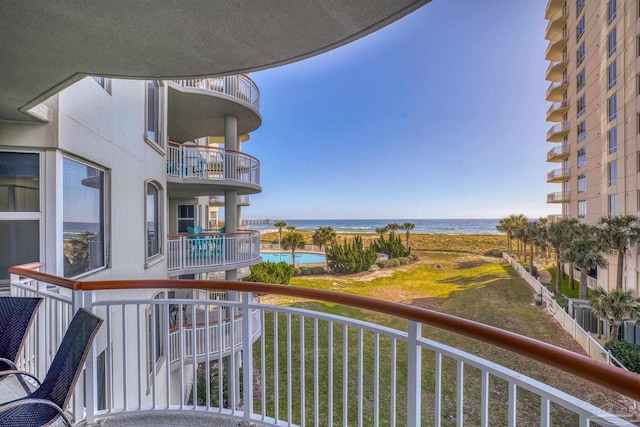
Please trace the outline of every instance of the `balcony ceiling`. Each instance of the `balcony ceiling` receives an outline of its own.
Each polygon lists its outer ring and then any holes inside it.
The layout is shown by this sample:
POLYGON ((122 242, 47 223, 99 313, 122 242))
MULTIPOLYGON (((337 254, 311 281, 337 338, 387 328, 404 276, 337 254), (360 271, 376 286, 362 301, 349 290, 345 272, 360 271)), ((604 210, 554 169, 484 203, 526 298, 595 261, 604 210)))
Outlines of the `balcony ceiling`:
POLYGON ((206 136, 219 136, 224 135, 224 115, 230 115, 237 118, 238 132, 242 134, 247 134, 257 129, 261 124, 261 116, 255 109, 244 103, 222 93, 201 89, 185 87, 169 82, 168 87, 168 122, 167 131, 170 141, 183 142, 206 136))
POLYGON ((34 120, 24 112, 88 74, 124 78, 153 78, 162 79, 235 74, 282 65, 322 53, 364 36, 412 12, 431 0, 356 0, 345 2, 322 0, 292 0, 279 2, 203 0, 188 2, 181 0, 167 0, 162 2, 117 0, 104 2, 76 0, 57 2, 46 0, 7 0, 0 7, 0 120, 34 120))

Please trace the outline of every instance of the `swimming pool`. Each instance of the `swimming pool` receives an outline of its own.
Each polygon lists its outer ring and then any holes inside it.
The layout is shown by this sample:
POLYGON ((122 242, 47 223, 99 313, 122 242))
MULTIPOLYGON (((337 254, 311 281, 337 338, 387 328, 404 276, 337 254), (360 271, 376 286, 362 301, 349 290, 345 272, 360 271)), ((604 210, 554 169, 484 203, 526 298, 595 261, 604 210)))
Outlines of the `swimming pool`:
MULTIPOLYGON (((305 264, 324 263, 325 261, 325 256, 322 254, 301 252, 295 254, 295 265, 305 264)), ((261 253, 262 261, 278 262, 283 261, 291 264, 291 252, 271 252, 269 253, 261 253)))

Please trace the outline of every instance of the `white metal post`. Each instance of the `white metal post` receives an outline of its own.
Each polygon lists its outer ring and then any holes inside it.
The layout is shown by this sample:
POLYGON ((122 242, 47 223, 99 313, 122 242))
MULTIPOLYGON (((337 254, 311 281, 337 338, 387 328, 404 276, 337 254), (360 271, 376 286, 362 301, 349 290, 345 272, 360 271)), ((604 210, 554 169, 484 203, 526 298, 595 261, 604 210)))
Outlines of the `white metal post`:
POLYGON ((418 339, 421 338, 422 332, 422 324, 409 320, 408 325, 407 356, 408 354, 407 367, 407 426, 420 427, 421 423, 421 367, 422 363, 421 352, 421 347, 418 343, 418 339))
POLYGON ((244 420, 249 421, 253 412, 253 363, 251 338, 252 324, 252 318, 249 305, 251 298, 251 293, 247 292, 243 292, 242 303, 242 347, 243 351, 242 355, 243 359, 243 391, 242 396, 244 415, 244 420))

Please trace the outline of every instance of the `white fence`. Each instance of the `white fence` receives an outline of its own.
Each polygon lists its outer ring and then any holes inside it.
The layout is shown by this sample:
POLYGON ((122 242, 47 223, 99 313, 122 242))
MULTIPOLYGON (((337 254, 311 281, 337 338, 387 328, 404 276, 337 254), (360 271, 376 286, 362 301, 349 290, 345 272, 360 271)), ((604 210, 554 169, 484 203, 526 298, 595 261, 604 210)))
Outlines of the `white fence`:
POLYGON ((543 307, 581 346, 587 353, 590 357, 611 364, 611 354, 605 349, 568 314, 553 298, 553 294, 545 287, 515 260, 506 253, 503 253, 503 257, 529 285, 535 291, 538 296, 542 295, 543 307))

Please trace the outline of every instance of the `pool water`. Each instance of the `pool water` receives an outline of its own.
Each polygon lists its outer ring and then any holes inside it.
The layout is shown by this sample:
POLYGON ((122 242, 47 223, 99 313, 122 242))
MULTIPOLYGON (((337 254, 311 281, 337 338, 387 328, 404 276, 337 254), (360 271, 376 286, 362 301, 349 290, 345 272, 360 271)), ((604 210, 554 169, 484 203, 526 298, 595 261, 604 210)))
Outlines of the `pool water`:
MULTIPOLYGON (((325 256, 322 254, 301 252, 295 254, 295 265, 305 264, 324 263, 325 261, 325 256)), ((278 252, 274 253, 272 252, 270 253, 261 253, 262 261, 278 262, 283 261, 291 264, 291 252, 278 252)))

